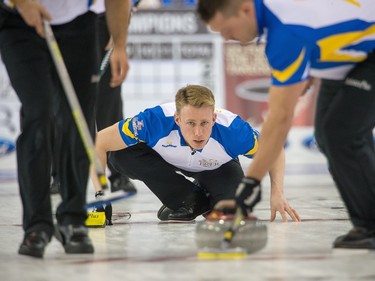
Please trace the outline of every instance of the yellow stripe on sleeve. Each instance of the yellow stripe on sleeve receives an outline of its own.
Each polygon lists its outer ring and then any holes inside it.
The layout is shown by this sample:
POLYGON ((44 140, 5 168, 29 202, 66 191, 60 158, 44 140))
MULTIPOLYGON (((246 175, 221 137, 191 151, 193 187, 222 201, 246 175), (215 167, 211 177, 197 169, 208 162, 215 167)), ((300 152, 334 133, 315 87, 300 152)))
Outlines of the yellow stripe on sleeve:
POLYGON ((128 118, 123 125, 121 129, 124 134, 134 139, 136 139, 136 137, 129 129, 129 124, 131 120, 132 119, 128 118))
POLYGON ((252 149, 248 151, 245 155, 254 155, 256 152, 258 148, 258 140, 256 135, 254 135, 254 145, 252 149))
POLYGON ((297 72, 301 65, 305 56, 305 48, 303 48, 303 49, 296 60, 286 68, 283 70, 279 70, 273 69, 271 70, 272 74, 278 81, 283 82, 287 81, 289 79, 297 72))

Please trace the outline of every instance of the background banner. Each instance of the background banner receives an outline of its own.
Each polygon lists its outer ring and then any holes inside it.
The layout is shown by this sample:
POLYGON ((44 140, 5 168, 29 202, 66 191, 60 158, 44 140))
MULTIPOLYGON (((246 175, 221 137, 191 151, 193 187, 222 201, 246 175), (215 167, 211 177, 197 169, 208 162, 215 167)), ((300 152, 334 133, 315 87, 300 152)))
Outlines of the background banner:
MULTIPOLYGON (((223 53, 224 65, 225 88, 226 98, 225 96, 226 107, 230 110, 235 112, 255 126, 261 126, 268 111, 268 91, 270 84, 270 70, 264 53, 265 43, 255 44, 250 44, 245 46, 235 43, 224 43, 223 53)), ((301 96, 296 108, 293 126, 313 126, 315 107, 319 80, 316 80, 311 88, 302 96, 301 96)))

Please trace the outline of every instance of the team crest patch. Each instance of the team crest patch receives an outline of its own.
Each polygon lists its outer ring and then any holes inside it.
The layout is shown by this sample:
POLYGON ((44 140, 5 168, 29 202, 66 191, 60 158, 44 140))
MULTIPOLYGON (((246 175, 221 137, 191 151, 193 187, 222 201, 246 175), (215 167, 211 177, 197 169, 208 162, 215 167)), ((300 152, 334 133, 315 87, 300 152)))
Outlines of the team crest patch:
POLYGON ((164 148, 171 147, 175 148, 178 146, 172 144, 174 143, 171 142, 167 142, 167 143, 162 145, 162 147, 166 147, 164 148))
POLYGON ((144 124, 143 120, 137 120, 139 119, 135 117, 134 119, 133 117, 132 124, 133 132, 135 136, 138 136, 138 131, 141 131, 144 126, 144 124))
POLYGON ((219 166, 219 165, 218 161, 213 159, 207 160, 204 159, 199 161, 200 166, 207 168, 211 168, 219 166))

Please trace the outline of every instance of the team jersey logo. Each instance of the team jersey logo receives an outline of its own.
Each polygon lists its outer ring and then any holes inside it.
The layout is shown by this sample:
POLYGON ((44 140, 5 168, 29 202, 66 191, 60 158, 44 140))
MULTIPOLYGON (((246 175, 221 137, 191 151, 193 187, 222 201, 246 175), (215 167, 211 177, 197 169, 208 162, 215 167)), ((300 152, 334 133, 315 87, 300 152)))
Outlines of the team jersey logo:
POLYGON ((199 160, 199 165, 203 167, 208 168, 218 167, 220 165, 218 161, 213 159, 208 160, 202 159, 203 160, 199 160))
POLYGON ((163 144, 162 147, 166 147, 164 148, 171 147, 176 148, 177 146, 172 143, 173 142, 168 141, 167 144, 163 144))
POLYGON ((144 124, 143 120, 138 120, 138 119, 136 116, 134 119, 133 117, 132 124, 133 132, 135 136, 138 136, 138 131, 141 131, 144 126, 144 124))

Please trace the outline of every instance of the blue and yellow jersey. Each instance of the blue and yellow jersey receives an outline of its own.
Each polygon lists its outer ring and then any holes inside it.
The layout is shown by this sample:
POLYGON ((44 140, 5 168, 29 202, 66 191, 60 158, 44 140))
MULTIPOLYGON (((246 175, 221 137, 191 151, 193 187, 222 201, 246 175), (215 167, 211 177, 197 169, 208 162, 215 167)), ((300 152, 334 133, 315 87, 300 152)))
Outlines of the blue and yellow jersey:
POLYGON ((174 120, 174 114, 176 110, 174 103, 168 103, 148 109, 131 118, 126 119, 119 122, 119 131, 124 142, 128 146, 143 142, 160 154, 163 159, 174 166, 187 171, 196 172, 215 169, 240 155, 252 158, 256 151, 258 146, 258 139, 259 133, 237 115, 222 109, 216 109, 217 118, 214 124, 210 138, 204 148, 193 153, 191 149, 182 136, 179 127, 174 120))
POLYGON ((271 68, 272 80, 272 85, 287 85, 302 81, 311 76, 329 79, 344 79, 348 72, 358 63, 366 59, 368 53, 375 49, 375 0, 370 0, 254 0, 259 34, 267 37, 266 54, 271 68))

